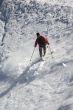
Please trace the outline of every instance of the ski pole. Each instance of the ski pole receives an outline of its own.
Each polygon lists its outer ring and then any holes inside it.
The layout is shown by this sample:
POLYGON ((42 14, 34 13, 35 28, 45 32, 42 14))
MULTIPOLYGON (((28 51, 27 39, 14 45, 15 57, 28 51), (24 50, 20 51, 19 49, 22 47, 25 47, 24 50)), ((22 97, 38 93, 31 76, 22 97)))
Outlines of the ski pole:
POLYGON ((52 59, 53 57, 52 52, 50 46, 50 44, 48 47, 50 51, 51 55, 52 59))
POLYGON ((32 58, 35 50, 35 46, 34 48, 30 59, 30 62, 32 58))

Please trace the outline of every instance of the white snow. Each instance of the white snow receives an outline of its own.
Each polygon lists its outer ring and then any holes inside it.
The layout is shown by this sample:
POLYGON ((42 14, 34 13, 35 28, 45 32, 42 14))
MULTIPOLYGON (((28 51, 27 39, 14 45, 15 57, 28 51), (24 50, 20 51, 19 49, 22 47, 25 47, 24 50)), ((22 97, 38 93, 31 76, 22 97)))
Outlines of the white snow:
MULTIPOLYGON (((42 3, 43 4, 44 3, 55 4, 58 5, 56 4, 60 5, 69 6, 73 7, 73 0, 35 0, 38 2, 42 3)), ((28 3, 31 1, 35 1, 33 0, 27 0, 27 4, 28 3)))
POLYGON ((2 12, 2 16, 0 16, 5 18, 9 17, 8 19, 4 21, 0 20, 0 41, 3 45, 0 46, 0 110, 73 110, 73 20, 73 8, 68 6, 72 6, 72 0, 46 0, 42 0, 42 2, 48 2, 47 5, 42 5, 40 0, 36 0, 36 1, 40 1, 39 5, 37 2, 33 4, 32 0, 31 3, 28 0, 28 5, 26 2, 18 0, 7 0, 3 2, 2 7, 0 11, 2 12), (31 62, 30 59, 34 49, 34 44, 36 37, 36 32, 39 32, 49 38, 50 46, 51 47, 47 48, 47 53, 44 59, 45 60, 40 60, 38 52, 38 48, 37 46, 35 50, 31 62), (12 9, 12 6, 14 10, 10 10, 12 9), (51 52, 52 50, 52 54, 51 56, 51 52), (8 4, 9 2, 9 5, 5 5, 8 4))

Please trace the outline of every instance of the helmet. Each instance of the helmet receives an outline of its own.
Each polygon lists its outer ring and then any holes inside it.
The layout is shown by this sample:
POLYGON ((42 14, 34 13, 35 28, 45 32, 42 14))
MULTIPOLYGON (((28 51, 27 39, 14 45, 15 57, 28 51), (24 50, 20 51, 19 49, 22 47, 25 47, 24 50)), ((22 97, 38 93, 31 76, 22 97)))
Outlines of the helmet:
POLYGON ((37 36, 41 34, 39 32, 35 34, 37 35, 37 36))

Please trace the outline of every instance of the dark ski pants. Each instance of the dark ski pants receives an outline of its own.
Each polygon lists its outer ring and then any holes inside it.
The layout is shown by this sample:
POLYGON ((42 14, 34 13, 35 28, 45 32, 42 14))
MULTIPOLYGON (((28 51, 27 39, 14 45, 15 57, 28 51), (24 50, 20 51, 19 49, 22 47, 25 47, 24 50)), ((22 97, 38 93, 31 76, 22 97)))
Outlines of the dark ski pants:
POLYGON ((46 52, 46 45, 42 45, 44 46, 39 46, 39 51, 40 57, 41 57, 45 56, 46 52))

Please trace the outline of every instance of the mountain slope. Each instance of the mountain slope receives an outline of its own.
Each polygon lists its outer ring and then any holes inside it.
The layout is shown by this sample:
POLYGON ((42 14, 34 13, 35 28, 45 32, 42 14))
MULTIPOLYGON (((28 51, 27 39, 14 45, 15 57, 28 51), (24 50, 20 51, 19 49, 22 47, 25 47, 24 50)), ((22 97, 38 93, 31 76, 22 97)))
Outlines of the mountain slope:
POLYGON ((59 60, 57 64, 57 62, 50 62, 49 64, 49 59, 46 61, 41 61, 37 60, 35 61, 30 65, 26 67, 27 68, 22 70, 24 70, 22 74, 16 79, 8 84, 8 79, 6 82, 5 87, 7 84, 7 86, 0 94, 1 99, 0 104, 1 105, 2 105, 0 109, 3 110, 3 109, 6 110, 12 109, 17 110, 24 110, 22 109, 28 110, 30 106, 30 110, 35 110, 33 109, 40 110, 49 110, 47 109, 56 110, 61 110, 59 109, 66 110, 64 109, 72 110, 73 108, 73 92, 72 94, 73 88, 73 69, 72 70, 73 61, 71 60, 59 62, 59 60), (62 65, 65 64, 66 66, 62 65))
POLYGON ((72 3, 68 1, 61 1, 62 2, 60 5, 60 1, 56 0, 51 2, 50 0, 49 1, 49 3, 44 3, 44 0, 42 4, 40 0, 36 1, 32 0, 33 1, 17 0, 5 0, 1 2, 0 13, 0 110, 30 110, 42 110, 73 110, 73 57, 73 9, 69 4, 67 7, 68 2, 72 3), (38 47, 36 48, 33 56, 31 62, 30 61, 31 56, 34 48, 34 44, 36 37, 36 32, 39 32, 47 37, 48 37, 50 43, 50 47, 53 52, 53 58, 51 57, 50 50, 51 49, 47 48, 47 56, 46 60, 42 61, 39 58, 38 51, 38 47))

